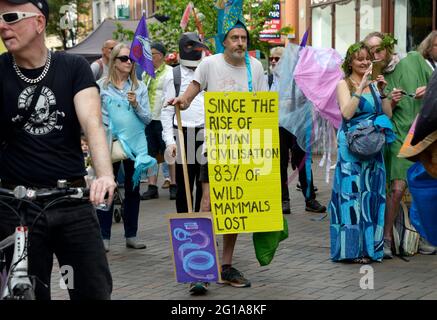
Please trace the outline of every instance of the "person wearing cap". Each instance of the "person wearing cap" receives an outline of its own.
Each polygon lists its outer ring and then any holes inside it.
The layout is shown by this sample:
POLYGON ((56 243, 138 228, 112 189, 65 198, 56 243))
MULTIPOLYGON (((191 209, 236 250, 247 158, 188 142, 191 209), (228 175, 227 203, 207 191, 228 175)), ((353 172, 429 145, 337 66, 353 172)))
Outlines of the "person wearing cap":
MULTIPOLYGON (((200 91, 196 96, 191 103, 190 108, 181 112, 181 119, 187 162, 189 185, 190 183, 190 195, 192 195, 194 185, 196 185, 196 191, 193 211, 199 212, 202 193, 202 184, 199 179, 200 173, 200 168, 202 161, 196 156, 197 150, 202 148, 203 141, 204 121, 204 91, 200 91)), ((198 34, 194 32, 182 33, 179 42, 180 65, 173 68, 173 81, 164 89, 166 101, 176 96, 182 95, 186 90, 194 78, 194 74, 197 67, 204 56, 203 52, 208 48, 201 41, 198 34)), ((163 127, 163 139, 167 145, 166 154, 173 159, 181 154, 178 150, 179 146, 174 130, 177 129, 177 120, 175 116, 175 107, 170 105, 162 109, 161 115, 161 119, 163 127)), ((176 164, 176 183, 178 187, 176 197, 176 210, 179 214, 188 212, 182 164, 182 160, 177 157, 176 164)), ((202 294, 206 292, 208 284, 203 282, 190 284, 190 292, 194 294, 202 294)))
MULTIPOLYGON (((221 40, 224 47, 224 52, 213 55, 206 58, 200 63, 195 72, 193 80, 185 91, 183 95, 169 101, 169 103, 184 110, 190 106, 193 100, 203 89, 212 92, 229 92, 268 91, 268 87, 261 62, 254 58, 249 56, 247 51, 249 40, 249 34, 243 22, 242 17, 238 17, 238 20, 227 23, 227 27, 221 40), (248 77, 249 71, 250 67, 252 79, 248 77)), ((232 262, 233 254, 238 234, 227 234, 223 236, 223 244, 222 267, 221 277, 223 282, 234 287, 248 287, 252 284, 242 273, 232 266, 232 262)), ((208 164, 201 165, 200 179, 202 182, 202 189, 201 212, 209 212, 211 208, 210 201, 210 193, 208 175, 208 164)))
MULTIPOLYGON (((155 79, 145 72, 142 78, 148 89, 152 119, 151 123, 146 127, 145 132, 148 143, 148 151, 150 155, 158 160, 158 156, 164 155, 166 147, 162 137, 163 128, 161 121, 161 111, 165 104, 165 99, 164 88, 173 84, 173 68, 165 63, 166 50, 163 44, 159 42, 155 42, 151 44, 152 60, 155 71, 155 79)), ((162 188, 169 188, 170 194, 170 200, 176 200, 177 187, 175 181, 175 164, 169 165, 164 161, 162 169, 165 180, 162 188)), ((157 182, 157 175, 153 175, 148 178, 149 183, 148 190, 141 195, 142 200, 154 199, 159 197, 157 182)))
MULTIPOLYGON (((86 135, 96 171, 96 178, 90 185, 90 200, 71 200, 59 203, 49 208, 36 220, 41 211, 26 207, 25 223, 30 226, 35 223, 29 234, 28 258, 29 262, 29 274, 36 277, 35 294, 37 299, 50 299, 50 284, 54 253, 61 266, 71 266, 74 271, 74 285, 69 287, 70 299, 111 299, 112 281, 98 222, 93 205, 105 203, 105 194, 109 194, 108 203, 112 201, 115 185, 109 151, 102 122, 99 93, 89 65, 84 58, 60 52, 51 53, 45 45, 45 31, 49 15, 49 6, 46 0, 8 0, 0 2, 0 36, 9 52, 0 55, 0 111, 2 150, 0 161, 0 175, 2 187, 12 189, 19 185, 29 188, 56 188, 58 180, 66 180, 72 187, 86 187, 84 177, 86 173, 81 145, 81 127, 86 135)), ((11 235, 20 221, 8 208, 0 204, 0 240, 11 235)), ((11 261, 12 252, 7 252, 7 261, 11 261)))

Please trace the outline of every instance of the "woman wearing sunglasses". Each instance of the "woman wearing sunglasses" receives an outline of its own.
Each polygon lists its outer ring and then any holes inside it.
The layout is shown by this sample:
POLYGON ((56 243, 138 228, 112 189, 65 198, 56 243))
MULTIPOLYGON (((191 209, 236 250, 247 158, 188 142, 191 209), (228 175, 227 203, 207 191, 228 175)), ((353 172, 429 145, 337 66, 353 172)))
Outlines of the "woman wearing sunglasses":
MULTIPOLYGON (((101 94, 103 122, 107 129, 108 135, 115 139, 119 140, 126 154, 129 158, 122 161, 125 174, 125 187, 124 214, 123 218, 127 248, 142 249, 147 248, 144 244, 137 241, 138 220, 140 201, 139 187, 141 175, 151 166, 155 164, 154 159, 147 155, 147 142, 144 132, 144 128, 151 120, 148 95, 146 86, 136 78, 135 65, 129 56, 130 52, 130 47, 122 43, 114 47, 110 55, 108 75, 98 81, 101 94)), ((105 250, 109 252, 109 242, 111 233, 113 205, 109 211, 97 210, 100 223, 105 250)), ((115 162, 113 171, 117 173, 121 162, 115 162)))

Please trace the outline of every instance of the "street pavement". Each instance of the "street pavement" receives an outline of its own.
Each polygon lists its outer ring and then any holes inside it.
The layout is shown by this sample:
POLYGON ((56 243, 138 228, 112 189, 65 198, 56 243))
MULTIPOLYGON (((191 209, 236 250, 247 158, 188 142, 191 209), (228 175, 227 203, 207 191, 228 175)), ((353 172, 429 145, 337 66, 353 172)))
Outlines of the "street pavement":
MULTIPOLYGON (((211 284, 208 293, 203 296, 191 296, 188 292, 188 285, 177 283, 174 275, 167 228, 166 214, 175 212, 175 202, 169 200, 169 191, 159 188, 159 199, 142 201, 141 206, 138 237, 146 243, 148 249, 140 250, 129 249, 125 247, 122 222, 113 224, 110 250, 108 255, 113 281, 112 299, 117 300, 272 300, 371 300, 379 299, 388 300, 400 299, 404 300, 437 300, 437 256, 427 256, 418 254, 405 261, 397 257, 392 260, 386 260, 381 263, 373 263, 361 269, 363 265, 348 263, 335 263, 330 260, 329 218, 324 215, 306 212, 304 199, 300 191, 296 190, 297 177, 289 185, 293 214, 285 216, 288 221, 289 231, 289 238, 281 242, 273 261, 269 266, 261 267, 256 259, 253 247, 251 234, 242 234, 238 237, 233 263, 252 283, 251 288, 236 288, 215 283, 211 284)), ((316 187, 318 187, 317 199, 326 206, 331 196, 332 170, 330 185, 325 182, 325 168, 318 168, 318 161, 314 161, 313 167, 316 187)), ((56 261, 52 279, 52 298, 56 300, 68 299, 67 291, 60 288, 60 274, 56 261)), ((220 253, 222 246, 222 237, 218 236, 220 253)), ((142 184, 142 191, 146 191, 147 185, 142 184)))

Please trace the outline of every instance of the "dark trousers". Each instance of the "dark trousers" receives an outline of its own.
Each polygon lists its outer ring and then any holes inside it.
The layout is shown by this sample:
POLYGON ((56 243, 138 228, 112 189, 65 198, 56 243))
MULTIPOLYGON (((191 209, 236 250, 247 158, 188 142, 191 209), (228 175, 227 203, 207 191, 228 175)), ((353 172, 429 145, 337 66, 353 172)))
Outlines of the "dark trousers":
POLYGON ((305 151, 300 148, 297 142, 297 138, 287 130, 281 127, 279 128, 280 148, 281 185, 282 197, 282 201, 289 201, 288 179, 288 175, 287 171, 290 158, 289 154, 292 153, 291 160, 292 168, 294 169, 299 168, 299 180, 303 195, 306 200, 316 199, 314 188, 312 170, 311 172, 310 193, 308 198, 307 195, 307 191, 308 185, 304 159, 305 157, 305 151))
MULTIPOLYGON (((188 176, 190 188, 190 193, 195 212, 199 212, 200 208, 202 193, 202 184, 199 180, 200 170, 200 163, 196 153, 200 155, 200 151, 202 147, 203 141, 197 141, 198 132, 203 128, 189 128, 183 127, 185 149, 187 160, 188 176), (193 204, 193 193, 194 183, 196 186, 195 202, 193 204), (187 131, 189 132, 187 139, 187 131)), ((177 186, 176 205, 176 209, 178 213, 184 213, 188 212, 188 209, 183 172, 183 165, 179 156, 176 166, 176 182, 177 186)), ((178 136, 176 131, 176 137, 178 148, 178 155, 180 155, 179 149, 180 147, 178 136)))
MULTIPOLYGON (((50 300, 50 285, 53 262, 53 255, 55 254, 66 279, 74 279, 73 283, 66 283, 71 300, 85 299, 89 300, 102 299, 110 299, 112 288, 112 279, 102 241, 99 225, 94 208, 90 203, 76 200, 68 200, 48 209, 37 221, 34 227, 29 230, 29 242, 28 252, 29 274, 37 277, 35 292, 37 300, 50 300)), ((10 210, 0 203, 0 239, 4 239, 15 231, 15 227, 19 224, 19 219, 10 210)), ((26 207, 25 220, 30 228, 40 211, 26 207)), ((12 259, 13 250, 10 246, 6 253, 8 267, 12 259)), ((57 284, 61 278, 58 277, 57 284)))
MULTIPOLYGON (((134 161, 127 159, 120 162, 114 163, 113 166, 114 172, 118 172, 121 163, 123 163, 125 176, 124 189, 125 189, 123 205, 124 205, 124 212, 123 219, 125 234, 125 238, 136 237, 138 228, 138 222, 140 203, 139 185, 133 189, 133 184, 132 179, 134 172, 134 161)), ((100 225, 102 237, 104 239, 110 239, 111 235, 112 219, 113 217, 114 205, 112 205, 110 211, 96 210, 100 225)))

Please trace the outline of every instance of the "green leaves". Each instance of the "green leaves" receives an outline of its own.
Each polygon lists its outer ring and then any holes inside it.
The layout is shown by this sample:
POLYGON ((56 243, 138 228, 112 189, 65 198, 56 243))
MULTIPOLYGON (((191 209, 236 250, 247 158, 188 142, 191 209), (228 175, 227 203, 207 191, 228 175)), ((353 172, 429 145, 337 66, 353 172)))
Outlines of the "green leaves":
POLYGON ((86 0, 50 0, 48 1, 50 13, 50 18, 47 25, 47 33, 50 35, 57 35, 62 40, 64 49, 67 49, 67 43, 70 39, 74 43, 76 43, 78 35, 85 34, 85 25, 79 21, 78 16, 81 15, 88 16, 91 8, 91 2, 86 0), (76 18, 74 19, 75 14, 76 18))
POLYGON ((396 44, 398 43, 397 39, 396 39, 390 34, 385 34, 380 47, 381 50, 386 49, 393 49, 396 44))
POLYGON ((359 43, 356 43, 349 47, 348 52, 347 50, 347 55, 351 55, 355 53, 356 52, 358 52, 362 47, 363 49, 364 45, 362 42, 357 42, 359 43))
MULTIPOLYGON (((190 0, 182 0, 178 1, 170 0, 156 0, 157 8, 157 13, 167 16, 171 19, 163 23, 152 23, 148 25, 151 36, 153 40, 161 41, 167 48, 169 52, 178 50, 178 46, 179 36, 183 31, 179 25, 181 18, 186 7, 190 0)), ((248 27, 250 36, 250 46, 249 50, 258 49, 268 55, 269 44, 259 40, 259 35, 263 28, 266 19, 274 4, 279 3, 279 0, 266 0, 262 1, 256 0, 245 0, 243 8, 247 27, 248 27)), ((202 26, 204 34, 211 51, 215 51, 213 41, 208 41, 216 35, 217 31, 217 10, 215 5, 225 1, 209 0, 191 0, 199 13, 198 16, 203 17, 202 26)), ((197 30, 193 17, 192 16, 186 30, 188 32, 197 30)))
POLYGON ((122 42, 126 40, 128 41, 132 41, 134 37, 135 33, 133 30, 125 29, 124 29, 122 24, 120 23, 116 23, 116 31, 113 32, 113 37, 114 39, 120 41, 118 42, 122 42))
MULTIPOLYGON (((179 24, 185 9, 190 0, 182 0, 178 1, 170 0, 156 0, 157 10, 157 14, 168 16, 170 19, 163 23, 151 23, 147 25, 153 40, 162 42, 166 47, 169 52, 178 51, 178 43, 180 35, 184 32, 181 28, 179 24)), ((197 14, 202 23, 202 28, 206 38, 214 36, 216 32, 217 20, 217 11, 214 7, 214 1, 210 0, 191 0, 197 10, 197 14)), ((192 32, 197 31, 193 15, 190 16, 190 21, 185 32, 192 32)))

